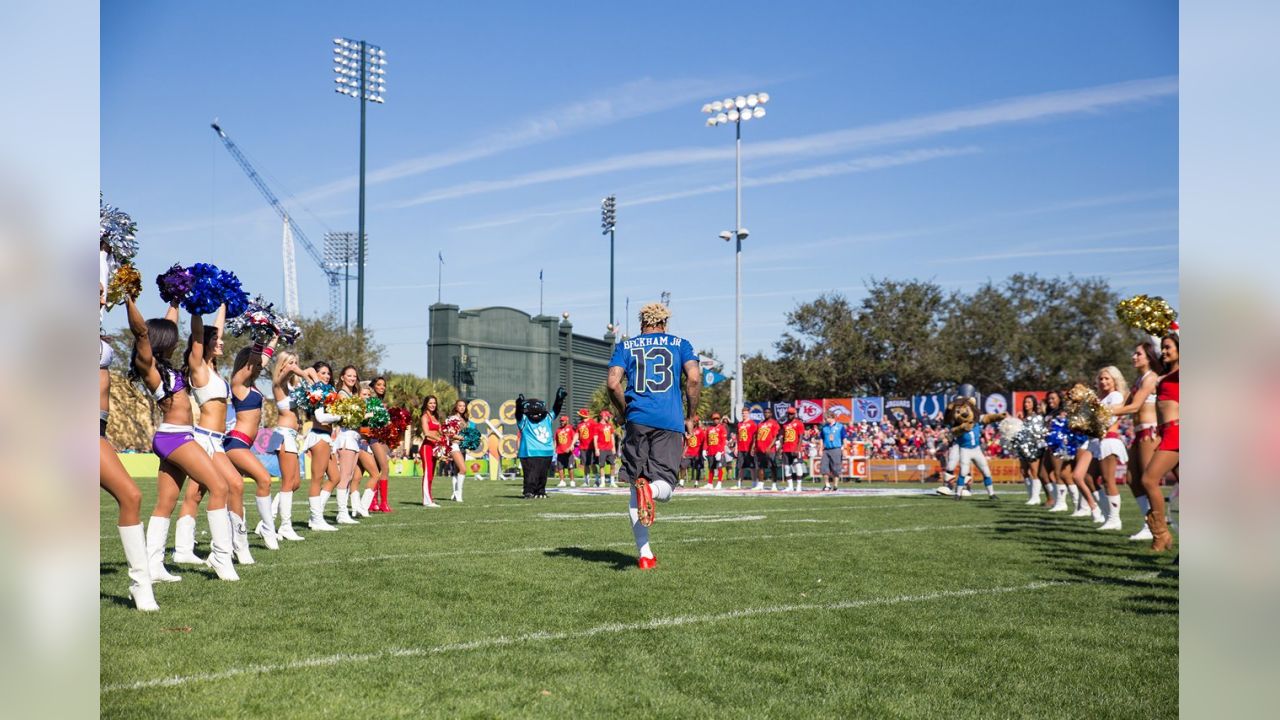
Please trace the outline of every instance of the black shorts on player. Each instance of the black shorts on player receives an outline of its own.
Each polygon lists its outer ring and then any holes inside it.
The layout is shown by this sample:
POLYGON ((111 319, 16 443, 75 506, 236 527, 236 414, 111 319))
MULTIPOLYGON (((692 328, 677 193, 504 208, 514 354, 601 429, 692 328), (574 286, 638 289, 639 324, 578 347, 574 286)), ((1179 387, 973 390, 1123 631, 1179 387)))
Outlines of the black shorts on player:
POLYGON ((574 459, 572 453, 560 453, 556 455, 557 469, 570 470, 575 466, 573 465, 574 459))
POLYGON ((661 480, 675 487, 677 483, 677 473, 684 447, 684 436, 682 432, 666 430, 643 425, 627 423, 627 432, 622 444, 622 465, 618 477, 625 482, 630 483, 641 476, 650 482, 661 480))
POLYGON ((776 477, 777 460, 776 455, 772 453, 755 452, 754 455, 754 464, 755 468, 766 473, 770 477, 776 477))
POLYGON ((593 449, 588 448, 581 451, 581 464, 584 468, 596 466, 598 464, 597 457, 597 452, 593 449))

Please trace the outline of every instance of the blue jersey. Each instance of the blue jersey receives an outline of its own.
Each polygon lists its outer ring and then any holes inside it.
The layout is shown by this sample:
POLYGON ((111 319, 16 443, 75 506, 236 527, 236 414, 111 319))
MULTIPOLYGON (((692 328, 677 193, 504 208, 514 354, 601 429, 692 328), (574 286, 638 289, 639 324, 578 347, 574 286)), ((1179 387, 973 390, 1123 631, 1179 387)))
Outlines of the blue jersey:
POLYGON ((837 423, 824 424, 821 429, 823 443, 823 447, 827 449, 842 448, 846 435, 846 429, 844 425, 837 423))
POLYGON ((649 333, 617 343, 609 367, 621 367, 625 375, 626 422, 679 432, 684 432, 684 415, 680 382, 684 365, 689 361, 697 362, 698 358, 688 340, 664 333, 649 333))
POLYGON ((961 434, 956 440, 961 448, 970 449, 978 448, 980 446, 983 424, 975 422, 973 428, 961 434))
POLYGON ((518 457, 551 457, 553 453, 553 427, 556 416, 548 414, 541 422, 535 423, 526 416, 522 417, 518 427, 520 434, 518 457))

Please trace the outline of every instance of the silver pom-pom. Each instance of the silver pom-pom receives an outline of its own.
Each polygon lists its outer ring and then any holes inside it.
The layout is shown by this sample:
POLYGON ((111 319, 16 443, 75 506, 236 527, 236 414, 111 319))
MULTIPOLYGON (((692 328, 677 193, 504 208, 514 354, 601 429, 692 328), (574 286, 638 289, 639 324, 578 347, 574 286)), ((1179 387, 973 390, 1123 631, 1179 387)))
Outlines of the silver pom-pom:
POLYGON ((105 247, 115 264, 122 265, 130 262, 136 255, 139 249, 136 237, 137 225, 128 214, 118 208, 105 203, 100 196, 100 247, 105 247))
POLYGON ((1022 460, 1031 461, 1041 457, 1046 447, 1045 437, 1047 430, 1043 417, 1037 415, 1026 420, 1019 429, 1005 446, 1011 450, 1015 456, 1022 460))

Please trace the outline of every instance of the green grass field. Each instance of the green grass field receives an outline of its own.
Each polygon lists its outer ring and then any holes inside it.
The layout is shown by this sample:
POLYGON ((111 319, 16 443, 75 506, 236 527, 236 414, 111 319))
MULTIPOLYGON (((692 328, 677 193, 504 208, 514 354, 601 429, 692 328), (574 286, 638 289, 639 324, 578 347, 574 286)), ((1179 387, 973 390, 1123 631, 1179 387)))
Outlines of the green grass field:
MULTIPOLYGON (((831 717, 1172 718, 1178 714, 1178 574, 1170 554, 1158 558, 1125 537, 1140 526, 1137 508, 1126 493, 1123 534, 1097 532, 1091 522, 1024 506, 1021 488, 1006 488, 1003 500, 857 496, 709 497, 681 495, 660 507, 651 538, 660 564, 654 572, 638 571, 622 496, 564 496, 522 502, 515 482, 468 481, 465 502, 430 511, 414 505, 417 481, 392 480, 393 515, 377 515, 332 534, 306 530, 305 485, 294 510, 295 526, 308 540, 268 551, 253 537, 256 565, 240 567, 240 583, 219 582, 208 569, 169 565, 185 580, 156 586, 159 614, 131 609, 114 503, 104 492, 101 507, 101 712, 106 717, 640 717, 831 717)), ((153 483, 144 480, 144 516, 151 508, 153 483)), ((207 552, 207 532, 201 515, 198 552, 207 552)))

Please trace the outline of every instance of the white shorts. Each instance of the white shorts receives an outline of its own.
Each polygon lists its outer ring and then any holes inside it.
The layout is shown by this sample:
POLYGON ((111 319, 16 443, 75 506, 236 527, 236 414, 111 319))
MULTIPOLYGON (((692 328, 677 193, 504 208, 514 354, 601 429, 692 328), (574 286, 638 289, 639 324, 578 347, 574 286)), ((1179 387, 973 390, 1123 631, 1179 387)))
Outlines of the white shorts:
POLYGON ((1127 463, 1128 459, 1127 450, 1122 440, 1115 438, 1105 438, 1101 439, 1090 439, 1087 450, 1097 459, 1100 459, 1113 456, 1117 457, 1120 463, 1127 463))
POLYGON ((312 448, 321 443, 330 443, 331 439, 328 432, 317 432, 313 430, 308 432, 302 446, 301 451, 305 453, 309 452, 312 448))
POLYGON ((196 426, 193 431, 196 442, 212 457, 217 453, 225 453, 223 446, 223 442, 225 434, 211 431, 196 426))
POLYGON ((991 475, 989 465, 985 456, 979 448, 962 448, 958 445, 952 445, 947 455, 947 471, 953 473, 958 469, 961 476, 969 476, 971 465, 975 463, 985 478, 991 475))
POLYGON ((339 430, 337 439, 333 446, 334 452, 341 450, 348 450, 358 452, 360 449, 360 442, 361 438, 359 432, 355 430, 349 430, 344 428, 339 430))
POLYGON ((298 434, 296 429, 284 427, 278 427, 274 429, 272 438, 268 447, 268 452, 281 451, 293 454, 299 454, 299 448, 297 440, 298 434))

